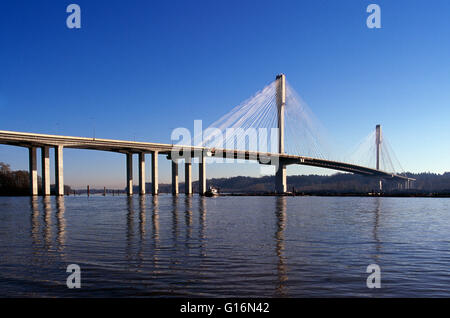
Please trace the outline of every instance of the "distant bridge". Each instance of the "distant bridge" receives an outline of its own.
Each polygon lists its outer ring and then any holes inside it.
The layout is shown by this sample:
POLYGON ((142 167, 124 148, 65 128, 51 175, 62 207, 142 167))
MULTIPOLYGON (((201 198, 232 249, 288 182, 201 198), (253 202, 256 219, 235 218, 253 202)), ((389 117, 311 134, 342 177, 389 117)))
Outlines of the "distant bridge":
POLYGON ((379 178, 381 187, 381 180, 392 180, 406 184, 404 188, 409 188, 411 183, 414 179, 397 174, 380 170, 379 164, 380 160, 381 128, 377 125, 377 136, 376 169, 348 163, 284 153, 284 107, 286 102, 285 81, 285 75, 280 75, 276 77, 277 85, 278 129, 278 153, 245 150, 202 147, 105 139, 41 134, 7 131, 0 131, 0 144, 27 147, 29 151, 30 195, 38 195, 37 163, 36 156, 37 148, 41 148, 42 164, 42 195, 50 195, 50 189, 49 148, 55 148, 55 173, 56 195, 64 195, 63 148, 86 149, 122 153, 126 155, 126 183, 128 196, 133 194, 133 177, 132 154, 139 154, 139 194, 145 194, 145 154, 152 154, 152 194, 158 194, 158 155, 162 154, 172 161, 172 194, 178 194, 178 166, 179 158, 172 158, 172 154, 176 153, 185 158, 185 194, 192 194, 192 163, 191 158, 198 158, 199 164, 199 194, 203 195, 206 190, 206 170, 205 157, 213 157, 254 160, 262 164, 276 164, 276 191, 281 194, 287 192, 286 165, 304 165, 330 169, 379 178))

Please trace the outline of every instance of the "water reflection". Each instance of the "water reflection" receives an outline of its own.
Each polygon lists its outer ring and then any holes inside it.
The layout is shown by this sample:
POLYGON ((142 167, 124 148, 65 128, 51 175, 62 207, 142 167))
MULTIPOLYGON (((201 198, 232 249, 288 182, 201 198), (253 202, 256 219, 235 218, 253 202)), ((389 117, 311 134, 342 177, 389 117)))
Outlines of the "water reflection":
POLYGON ((178 196, 174 195, 173 197, 172 195, 172 232, 174 244, 176 247, 178 240, 178 236, 179 232, 178 227, 178 196))
POLYGON ((65 204, 64 197, 59 195, 56 199, 56 214, 57 236, 57 240, 58 250, 61 254, 62 253, 64 249, 66 240, 66 230, 65 209, 65 204))
POLYGON ((50 251, 52 246, 52 210, 50 198, 51 197, 47 196, 43 198, 44 214, 43 222, 44 226, 44 248, 48 251, 50 251))
POLYGON ((381 208, 381 201, 380 197, 376 197, 374 198, 375 202, 374 215, 373 237, 373 238, 375 242, 376 254, 374 257, 376 263, 378 260, 380 255, 381 249, 381 242, 378 236, 378 231, 380 218, 381 208))
POLYGON ((286 197, 281 196, 276 198, 276 205, 275 214, 277 222, 276 223, 276 230, 275 234, 276 244, 276 253, 278 260, 277 266, 278 282, 276 289, 277 296, 286 296, 286 288, 285 284, 288 279, 287 272, 286 264, 286 260, 284 254, 284 232, 286 225, 287 220, 286 211, 287 206, 286 197))
POLYGON ((33 245, 38 245, 39 243, 39 225, 40 227, 39 218, 39 207, 38 198, 36 197, 32 197, 30 202, 32 210, 31 219, 31 235, 33 243, 33 245))
POLYGON ((66 231, 65 208, 64 197, 58 197, 54 198, 46 196, 47 197, 34 197, 30 199, 31 220, 30 235, 31 233, 33 254, 36 256, 45 253, 53 253, 56 251, 63 256, 62 253, 66 243, 66 231), (56 221, 54 224, 53 208, 52 203, 54 199, 56 202, 56 211, 55 215, 56 221), (41 222, 40 215, 42 215, 42 224, 41 222), (56 236, 54 239, 54 234, 56 231, 56 236))
POLYGON ((138 215, 136 215, 137 210, 135 208, 135 197, 127 197, 126 231, 126 237, 127 241, 126 248, 126 256, 130 266, 134 264, 140 269, 144 263, 146 231, 146 222, 147 218, 146 214, 147 210, 147 197, 144 195, 139 197, 139 202, 138 215), (136 221, 136 216, 139 219, 136 221))
POLYGON ((3 277, 0 286, 6 296, 67 296, 76 295, 65 288, 66 268, 69 263, 86 264, 89 268, 89 279, 93 288, 84 288, 76 293, 84 297, 111 296, 194 297, 198 296, 241 297, 252 295, 263 297, 296 297, 319 296, 325 297, 375 295, 365 287, 366 277, 365 266, 375 263, 386 267, 390 287, 379 290, 375 296, 390 297, 448 297, 449 276, 446 267, 450 259, 450 243, 448 239, 450 207, 446 199, 303 197, 241 197, 212 199, 198 196, 173 198, 167 194, 161 196, 109 197, 91 196, 89 201, 81 197, 21 198, 3 198, 1 202, 0 225, 0 267, 3 277), (173 248, 173 233, 178 241, 177 249, 173 248), (433 213, 424 213, 424 209, 433 209, 433 213))
POLYGON ((159 208, 158 195, 154 195, 152 198, 152 236, 153 250, 153 254, 152 252, 154 266, 157 267, 159 262, 158 253, 160 246, 159 214, 159 208))
POLYGON ((186 244, 188 244, 190 239, 192 238, 192 222, 193 224, 192 215, 192 201, 191 196, 185 196, 185 215, 186 235, 186 244))
POLYGON ((145 235, 146 229, 145 231, 146 219, 146 197, 147 196, 143 195, 139 197, 139 238, 137 255, 138 259, 138 267, 141 267, 143 265, 144 257, 144 249, 145 235))
POLYGON ((140 240, 142 244, 144 242, 146 229, 145 230, 146 222, 146 197, 147 196, 144 195, 140 196, 139 205, 139 212, 140 210, 139 217, 139 228, 140 240))
POLYGON ((206 231, 206 218, 207 214, 206 199, 204 196, 200 196, 202 197, 199 197, 199 224, 200 222, 199 230, 200 250, 201 256, 206 256, 206 246, 207 242, 206 231))
POLYGON ((127 197, 127 206, 126 227, 127 228, 126 235, 127 242, 126 246, 126 256, 128 261, 132 259, 132 252, 134 233, 134 211, 133 198, 134 197, 131 196, 127 197))

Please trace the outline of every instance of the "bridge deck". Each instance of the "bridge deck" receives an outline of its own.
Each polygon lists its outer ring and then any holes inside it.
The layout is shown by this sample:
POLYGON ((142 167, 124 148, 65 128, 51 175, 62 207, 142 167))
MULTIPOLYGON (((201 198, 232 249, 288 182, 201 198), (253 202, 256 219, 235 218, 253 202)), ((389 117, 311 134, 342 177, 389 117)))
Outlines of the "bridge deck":
POLYGON ((0 130, 0 144, 4 144, 25 147, 59 146, 63 146, 67 148, 86 149, 115 152, 124 153, 148 153, 156 151, 162 154, 170 155, 173 150, 178 150, 190 151, 192 155, 197 156, 203 153, 211 156, 250 160, 256 160, 264 164, 269 162, 278 159, 285 164, 295 164, 312 166, 353 173, 369 176, 379 177, 385 179, 391 179, 399 181, 414 180, 414 179, 392 173, 352 164, 322 159, 293 155, 273 153, 267 153, 239 150, 220 149, 188 146, 180 146, 168 144, 141 142, 106 139, 65 136, 7 131, 0 130))

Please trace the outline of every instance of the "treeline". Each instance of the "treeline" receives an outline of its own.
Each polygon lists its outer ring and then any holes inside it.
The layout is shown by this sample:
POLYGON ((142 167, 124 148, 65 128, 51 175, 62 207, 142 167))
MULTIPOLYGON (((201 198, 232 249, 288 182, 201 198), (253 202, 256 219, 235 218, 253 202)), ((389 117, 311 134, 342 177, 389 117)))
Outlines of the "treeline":
MULTIPOLYGON (((347 193, 367 193, 379 191, 379 179, 358 175, 338 173, 330 176, 316 175, 307 175, 287 176, 288 191, 309 194, 334 193, 338 194, 347 193)), ((399 187, 398 182, 394 182, 386 180, 383 181, 383 193, 402 193, 435 194, 450 194, 450 171, 443 174, 427 173, 414 174, 412 173, 407 173, 408 177, 416 179, 408 190, 399 187)), ((236 177, 208 179, 207 186, 213 186, 219 188, 221 193, 270 193, 274 192, 275 178, 272 176, 257 177, 236 177)), ((171 184, 160 184, 159 188, 161 193, 171 193, 171 184)), ((198 182, 193 183, 194 192, 198 191, 198 182)), ((180 192, 184 192, 184 184, 180 182, 180 192)), ((146 185, 147 191, 151 191, 151 182, 146 185)))
MULTIPOLYGON (((10 165, 0 162, 0 196, 25 196, 30 194, 30 187, 29 172, 20 170, 18 171, 13 171, 10 169, 10 165)), ((41 193, 42 187, 41 177, 38 176, 38 193, 41 193)), ((69 186, 65 186, 65 193, 70 193, 71 189, 69 186)), ((55 190, 55 186, 51 184, 51 193, 54 194, 55 190)))
MULTIPOLYGON (((288 191, 300 193, 312 194, 331 193, 342 194, 378 192, 379 187, 379 183, 377 179, 358 175, 338 173, 330 176, 316 175, 307 175, 287 176, 288 191)), ((409 190, 399 188, 397 182, 387 181, 383 181, 383 192, 395 194, 398 193, 439 194, 450 195, 450 171, 442 174, 430 173, 407 173, 408 177, 416 179, 409 190)), ((216 178, 207 180, 207 186, 213 186, 219 188, 222 193, 270 193, 274 192, 275 179, 274 176, 266 176, 262 177, 242 177, 216 178)), ((0 195, 4 196, 29 195, 29 173, 26 171, 11 171, 10 166, 0 161, 0 195)), ((171 184, 159 184, 160 193, 171 193, 171 184)), ((198 181, 194 181, 193 186, 194 193, 198 191, 198 181)), ((151 193, 151 183, 146 183, 146 189, 147 193, 151 193)), ((65 193, 68 194, 73 192, 69 186, 65 186, 65 193)), ((179 192, 184 193, 184 184, 180 183, 179 192)), ((39 193, 41 193, 41 178, 38 176, 39 193)), ((51 192, 54 193, 54 185, 51 185, 51 192)), ((135 193, 138 193, 138 189, 135 185, 135 193)), ((90 190, 95 193, 95 189, 90 190)))
POLYGON ((417 174, 411 173, 407 173, 408 177, 414 178, 418 181, 414 181, 413 186, 414 189, 432 192, 445 192, 450 193, 450 172, 446 172, 442 174, 430 173, 421 173, 417 174))
POLYGON ((26 171, 11 171, 10 166, 0 161, 0 195, 9 195, 13 196, 24 195, 28 195, 30 191, 29 190, 29 173, 26 171))

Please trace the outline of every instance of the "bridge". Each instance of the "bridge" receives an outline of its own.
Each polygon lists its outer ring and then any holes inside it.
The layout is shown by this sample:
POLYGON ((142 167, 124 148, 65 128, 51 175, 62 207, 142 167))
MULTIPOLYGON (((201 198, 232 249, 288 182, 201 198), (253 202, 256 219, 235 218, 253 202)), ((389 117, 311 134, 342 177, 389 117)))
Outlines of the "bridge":
POLYGON ((381 127, 377 124, 376 131, 376 167, 372 168, 349 163, 285 153, 284 146, 286 91, 285 76, 282 74, 277 76, 274 83, 276 87, 277 123, 278 133, 278 152, 269 152, 199 146, 179 145, 106 139, 40 134, 0 130, 0 144, 29 148, 29 156, 30 195, 34 196, 38 195, 37 149, 41 148, 42 190, 42 196, 50 195, 50 164, 49 152, 50 148, 55 148, 55 195, 64 195, 63 148, 86 149, 121 153, 126 156, 126 186, 128 195, 133 195, 133 172, 132 157, 134 153, 139 155, 139 194, 146 194, 145 183, 146 177, 145 164, 146 154, 151 154, 152 195, 158 195, 158 154, 164 154, 172 163, 172 194, 178 194, 178 173, 180 160, 184 158, 185 172, 185 194, 193 194, 192 183, 192 158, 198 158, 199 180, 199 194, 203 195, 206 191, 206 157, 227 158, 249 160, 254 160, 262 164, 272 164, 276 167, 275 184, 276 192, 280 194, 286 193, 287 189, 286 166, 291 165, 305 165, 358 174, 378 179, 382 189, 382 180, 392 180, 404 184, 408 189, 414 179, 398 174, 381 170, 380 165, 381 127))

